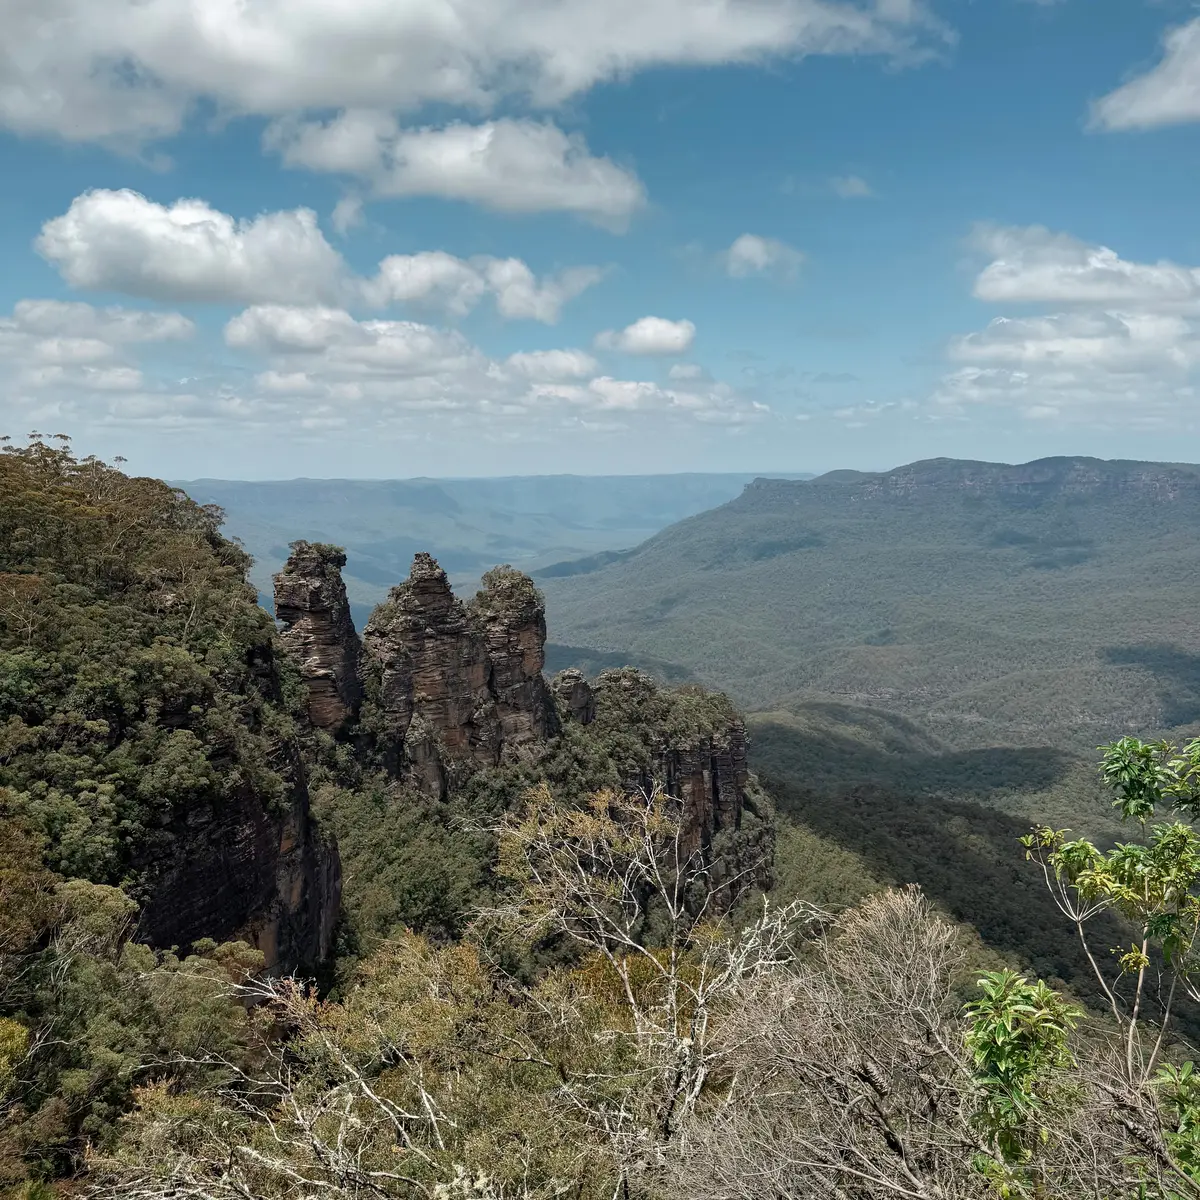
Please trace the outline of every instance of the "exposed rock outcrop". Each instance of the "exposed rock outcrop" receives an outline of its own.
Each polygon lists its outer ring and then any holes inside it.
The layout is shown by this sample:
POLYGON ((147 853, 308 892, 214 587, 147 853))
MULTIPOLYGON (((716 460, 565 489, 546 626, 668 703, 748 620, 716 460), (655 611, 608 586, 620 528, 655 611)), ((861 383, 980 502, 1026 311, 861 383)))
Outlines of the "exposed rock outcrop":
POLYGON ((552 692, 568 719, 587 726, 596 718, 596 705, 594 693, 583 672, 575 668, 568 668, 554 677, 551 686, 552 692))
POLYGON ((263 952, 268 970, 274 973, 316 969, 331 953, 341 894, 341 872, 337 849, 310 820, 308 795, 301 771, 293 782, 290 803, 284 812, 272 812, 247 788, 218 810, 211 806, 189 812, 181 828, 174 832, 178 849, 158 876, 142 911, 138 937, 157 947, 186 946, 202 936, 219 940, 245 940, 263 952))
MULTIPOLYGON (((138 865, 146 881, 138 937, 156 947, 185 947, 200 938, 247 941, 263 952, 269 972, 313 971, 329 958, 340 907, 342 880, 338 846, 311 817, 306 773, 298 745, 291 740, 278 743, 271 764, 282 786, 279 796, 266 795, 249 777, 218 802, 193 806, 172 819, 160 836, 147 839, 149 858, 138 865)), ((282 698, 275 654, 270 644, 260 648, 252 667, 257 686, 268 699, 278 703, 282 698)))
POLYGON ((665 692, 645 673, 631 668, 603 671, 585 694, 579 688, 580 679, 556 677, 555 694, 581 697, 586 694, 593 702, 594 719, 602 725, 640 730, 648 742, 645 759, 625 780, 626 786, 647 791, 657 785, 679 801, 683 825, 681 850, 685 855, 698 854, 713 866, 718 880, 732 881, 734 895, 750 880, 764 888, 772 883, 773 833, 766 796, 751 787, 744 723, 726 696, 691 686, 665 692))
POLYGON ((275 616, 284 626, 280 638, 297 659, 308 691, 308 711, 311 722, 316 727, 335 734, 357 718, 362 692, 359 670, 361 645, 351 617, 341 570, 347 559, 339 547, 296 541, 282 571, 274 577, 275 616))
POLYGON ((452 593, 446 574, 429 554, 416 555, 409 579, 391 590, 388 600, 375 609, 364 632, 364 666, 374 702, 373 728, 390 772, 399 775, 412 774, 411 765, 420 765, 415 777, 430 790, 444 791, 448 767, 490 766, 499 763, 502 745, 501 721, 491 684, 493 667, 483 631, 466 608, 452 593))
POLYGON ((510 567, 498 567, 483 576, 482 587, 468 608, 482 630, 492 669, 491 682, 500 728, 502 758, 509 759, 558 732, 557 713, 543 672, 547 631, 543 599, 528 576, 510 567))
POLYGON ((364 633, 364 669, 372 697, 371 727, 390 771, 411 778, 429 793, 443 795, 460 774, 536 752, 557 730, 557 712, 542 672, 546 634, 545 611, 540 595, 527 576, 506 566, 489 572, 477 597, 467 606, 454 596, 444 571, 429 554, 416 555, 409 579, 391 590, 388 600, 374 611, 364 633))

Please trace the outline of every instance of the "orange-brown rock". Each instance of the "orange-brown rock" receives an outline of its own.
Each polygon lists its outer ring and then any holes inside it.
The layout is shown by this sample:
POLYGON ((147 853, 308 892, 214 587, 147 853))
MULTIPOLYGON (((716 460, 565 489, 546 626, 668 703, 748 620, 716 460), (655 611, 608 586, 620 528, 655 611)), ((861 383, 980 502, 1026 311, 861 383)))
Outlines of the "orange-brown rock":
POLYGON ((313 725, 329 732, 338 732, 357 718, 362 692, 359 672, 360 644, 351 616, 341 570, 347 559, 339 547, 296 541, 282 571, 274 577, 275 614, 283 626, 281 640, 297 660, 308 691, 308 714, 313 725))
POLYGON ((482 585, 469 609, 481 629, 491 665, 490 685, 499 721, 502 759, 512 759, 556 733, 559 725, 553 700, 543 674, 547 631, 544 602, 529 576, 510 567, 498 567, 484 575, 482 585))
POLYGON ((500 761, 502 737, 500 716, 491 686, 493 667, 482 628, 453 594, 444 571, 429 554, 416 554, 409 579, 391 590, 388 599, 374 611, 364 632, 364 670, 370 682, 374 707, 372 724, 387 766, 396 775, 409 775, 415 760, 422 766, 417 781, 443 792, 445 771, 450 767, 492 766, 500 761), (406 748, 411 728, 413 745, 406 748))

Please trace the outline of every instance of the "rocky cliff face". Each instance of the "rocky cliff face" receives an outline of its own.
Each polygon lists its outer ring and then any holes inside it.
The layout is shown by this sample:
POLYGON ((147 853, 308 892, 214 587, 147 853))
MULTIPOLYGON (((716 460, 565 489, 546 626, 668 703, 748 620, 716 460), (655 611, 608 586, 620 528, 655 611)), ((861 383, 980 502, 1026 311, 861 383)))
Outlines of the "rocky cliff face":
POLYGON ((557 716, 552 696, 543 675, 547 631, 544 602, 528 576, 509 567, 500 567, 483 576, 483 586, 471 604, 471 612, 482 631, 492 670, 491 681, 500 727, 502 759, 511 759, 557 733, 557 716))
POLYGON ((174 834, 178 851, 156 877, 140 918, 138 937, 156 947, 186 946, 200 937, 248 941, 264 954, 267 969, 273 973, 315 969, 330 956, 340 903, 341 873, 336 846, 321 833, 309 818, 309 799, 299 758, 293 763, 289 801, 284 811, 272 811, 248 788, 218 809, 211 806, 192 810, 174 834))
POLYGON ((555 711, 542 674, 546 631, 544 607, 529 578, 506 567, 490 573, 476 601, 466 606, 453 595, 444 571, 429 554, 417 554, 409 579, 392 590, 388 600, 375 610, 364 633, 364 669, 373 702, 372 725, 390 771, 412 777, 429 791, 440 795, 464 771, 493 765, 526 752, 551 735, 556 725, 555 711))
MULTIPOLYGON (((140 864, 148 884, 140 918, 138 937, 156 947, 185 947, 199 938, 247 941, 263 952, 268 972, 313 971, 328 959, 333 947, 333 933, 340 909, 342 878, 337 845, 311 818, 306 770, 297 744, 290 740, 275 744, 271 765, 282 781, 282 796, 269 797, 257 791, 249 778, 220 801, 191 806, 166 829, 171 853, 140 864)), ((274 651, 269 643, 259 648, 252 666, 256 686, 263 696, 278 704, 282 696, 274 651)))
POLYGON ((282 571, 274 577, 275 615, 284 627, 280 638, 298 662, 308 690, 308 713, 314 727, 337 733, 357 718, 362 692, 359 672, 360 642, 352 621, 341 571, 347 561, 341 548, 297 541, 282 571))
POLYGON ((758 886, 770 887, 773 837, 769 813, 758 811, 766 797, 752 797, 744 723, 725 697, 695 688, 666 693, 647 675, 629 667, 600 673, 593 687, 577 669, 558 674, 551 686, 568 720, 640 731, 645 742, 646 755, 629 769, 624 786, 648 791, 657 785, 679 801, 683 824, 682 853, 698 854, 714 868, 717 880, 732 880, 746 871, 758 886))
POLYGON ((629 668, 601 673, 593 687, 580 671, 565 671, 549 686, 542 673, 547 632, 543 599, 527 575, 506 566, 488 572, 477 595, 467 604, 454 596, 445 572, 429 554, 417 554, 410 575, 373 613, 363 634, 361 657, 346 629, 340 553, 299 543, 276 585, 277 612, 289 626, 283 638, 302 661, 314 723, 328 729, 342 728, 359 694, 363 696, 361 722, 354 730, 373 744, 389 774, 443 799, 477 770, 537 759, 567 720, 588 728, 600 754, 617 756, 628 788, 662 788, 679 802, 684 824, 684 852, 704 856, 718 876, 732 879, 745 869, 764 887, 770 880, 770 820, 751 794, 744 725, 726 698, 696 689, 661 690, 649 676, 629 668), (349 674, 356 662, 362 676, 349 674))

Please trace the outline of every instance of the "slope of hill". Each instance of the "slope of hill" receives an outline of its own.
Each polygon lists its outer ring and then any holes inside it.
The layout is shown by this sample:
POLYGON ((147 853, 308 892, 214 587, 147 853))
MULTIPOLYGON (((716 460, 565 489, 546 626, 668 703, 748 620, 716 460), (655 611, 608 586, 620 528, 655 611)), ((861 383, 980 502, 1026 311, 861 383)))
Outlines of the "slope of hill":
POLYGON ((877 474, 841 471, 807 481, 755 481, 735 500, 666 529, 616 562, 596 561, 592 570, 540 574, 554 640, 608 654, 654 655, 724 687, 748 708, 794 710, 811 701, 880 708, 906 716, 951 749, 1052 744, 1087 751, 1114 733, 1187 725, 1200 718, 1200 633, 1194 587, 1200 570, 1200 467, 1059 457, 1018 466, 936 459, 877 474))
POLYGON ((755 477, 749 474, 679 474, 675 475, 612 477, 549 476, 484 479, 416 479, 381 481, 305 479, 257 482, 204 479, 177 484, 200 504, 215 503, 225 509, 227 533, 240 539, 255 560, 250 577, 269 606, 272 576, 287 558, 289 542, 299 539, 340 544, 347 549, 346 585, 359 627, 395 580, 404 576, 415 552, 435 545, 454 584, 470 589, 485 570, 502 561, 526 570, 580 557, 629 549, 673 522, 732 499, 755 477))

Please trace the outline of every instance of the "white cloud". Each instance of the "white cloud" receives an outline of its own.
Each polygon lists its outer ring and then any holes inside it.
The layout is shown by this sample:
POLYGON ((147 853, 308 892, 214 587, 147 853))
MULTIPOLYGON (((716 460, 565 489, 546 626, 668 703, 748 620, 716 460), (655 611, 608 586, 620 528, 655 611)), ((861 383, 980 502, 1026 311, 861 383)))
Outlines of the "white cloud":
POLYGON ((961 415, 980 405, 1012 408, 1031 420, 1093 425, 1155 427, 1194 421, 1197 402, 1197 372, 1200 367, 1200 270, 1168 262, 1148 264, 1122 259, 1115 251, 1039 227, 1017 229, 982 227, 973 236, 974 247, 993 256, 975 280, 974 294, 989 302, 1066 306, 1060 310, 1030 316, 994 318, 984 329, 953 340, 947 354, 958 366, 943 378, 934 397, 934 411, 961 415))
POLYGON ((604 331, 596 337, 596 344, 598 348, 639 355, 678 355, 686 353, 693 343, 696 330, 694 323, 687 319, 676 321, 654 316, 645 316, 620 331, 604 331))
POLYGON ((48 395, 71 392, 86 400, 90 394, 135 391, 143 386, 142 372, 129 358, 130 346, 184 340, 194 333, 193 323, 178 313, 131 310, 117 307, 99 309, 85 303, 27 299, 16 303, 11 317, 0 318, 0 376, 14 392, 29 389, 48 395))
POLYGON ((74 287, 117 292, 167 301, 248 302, 271 300, 303 302, 338 299, 347 272, 341 256, 328 244, 311 209, 266 214, 241 222, 197 199, 183 199, 165 207, 133 191, 97 189, 76 197, 66 214, 46 222, 36 243, 37 250, 58 268, 64 279, 74 287))
POLYGON ((1110 247, 1089 244, 1067 234, 1052 232, 1040 226, 1012 228, 981 225, 971 238, 975 248, 993 257, 975 281, 975 297, 992 302, 1051 303, 1107 305, 1194 306, 1200 299, 1200 271, 1166 261, 1150 264, 1122 260, 1110 247))
POLYGON ((1200 120, 1200 17, 1167 32, 1163 40, 1163 54, 1160 62, 1147 72, 1135 77, 1092 105, 1092 121, 1095 126, 1110 130, 1142 129, 1200 120))
POLYGON ((362 295, 372 305, 378 307, 395 302, 427 303, 460 317, 473 309, 485 295, 491 294, 501 315, 510 319, 530 319, 552 324, 558 320, 563 305, 600 280, 604 271, 591 267, 574 268, 540 281, 522 260, 478 256, 466 261, 443 252, 423 252, 412 255, 396 255, 383 259, 376 277, 362 285, 362 295))
POLYGON ((599 83, 655 66, 747 63, 812 54, 875 54, 913 60, 950 39, 920 0, 609 0, 362 0, 258 0, 253 6, 232 0, 52 0, 39 4, 10 0, 4 6, 6 56, 0 69, 0 123, 22 134, 55 134, 69 140, 135 143, 176 133, 199 99, 211 101, 220 112, 280 116, 321 109, 416 110, 429 103, 487 110, 506 98, 551 107, 599 83))
POLYGON ((250 221, 239 221, 199 200, 180 200, 167 207, 133 192, 96 190, 78 196, 64 215, 46 222, 36 246, 72 286, 164 300, 229 303, 358 304, 379 308, 396 303, 418 303, 462 317, 490 294, 503 318, 557 322, 563 305, 600 280, 604 272, 597 267, 576 267, 539 280, 524 261, 480 256, 467 261, 441 251, 388 256, 371 280, 353 276, 339 252, 329 245, 309 209, 264 214, 250 221))
POLYGON ((714 383, 707 387, 686 389, 664 388, 654 382, 616 379, 610 376, 599 376, 585 385, 561 384, 540 384, 534 386, 530 394, 538 401, 611 413, 664 413, 704 423, 737 425, 762 418, 769 410, 768 406, 746 399, 726 384, 714 383))
POLYGON ((99 339, 108 343, 121 344, 177 340, 191 337, 195 330, 193 322, 179 313, 132 310, 118 307, 96 308, 88 303, 26 299, 16 303, 11 325, 25 333, 47 337, 66 337, 99 339))
POLYGON ((86 311, 87 305, 61 305, 56 323, 51 302, 27 301, 0 323, 0 377, 4 411, 39 426, 57 421, 81 432, 101 426, 149 426, 163 430, 266 430, 282 438, 423 436, 469 429, 481 438, 543 438, 555 428, 589 431, 628 429, 648 421, 740 425, 762 419, 770 411, 734 387, 707 379, 673 380, 671 386, 602 374, 594 357, 579 348, 531 350, 494 360, 457 331, 412 321, 358 319, 345 309, 329 306, 253 305, 226 322, 225 341, 243 362, 242 374, 183 378, 178 363, 152 374, 126 356, 131 343, 180 337, 187 322, 173 314, 139 314, 120 309, 86 311))
POLYGON ((338 200, 331 215, 331 222, 336 232, 344 236, 351 230, 358 227, 364 223, 363 201, 360 197, 353 195, 347 195, 338 200))
POLYGON ((265 144, 281 153, 285 164, 362 178, 375 196, 396 197, 428 196, 465 201, 506 213, 566 212, 618 230, 645 204, 644 188, 634 173, 603 157, 592 156, 582 136, 567 134, 549 122, 503 119, 477 124, 455 123, 442 128, 405 129, 390 115, 379 112, 347 111, 325 122, 282 121, 269 128, 265 144))
POLYGON ((525 352, 518 352, 509 356, 505 362, 510 369, 529 379, 544 382, 587 378, 596 374, 599 368, 595 359, 584 351, 571 349, 525 352))
POLYGON ((868 183, 861 177, 854 175, 836 176, 830 179, 830 186, 834 193, 840 197, 849 199, 856 198, 865 198, 873 196, 874 192, 868 183))
POLYGON ((803 253, 778 240, 745 233, 737 238, 722 256, 727 273, 734 278, 744 278, 752 275, 774 274, 786 279, 791 279, 795 277, 804 261, 803 253))
POLYGON ((707 373, 699 364, 689 363, 678 363, 672 365, 668 373, 670 379, 674 381, 689 381, 707 378, 707 373))

